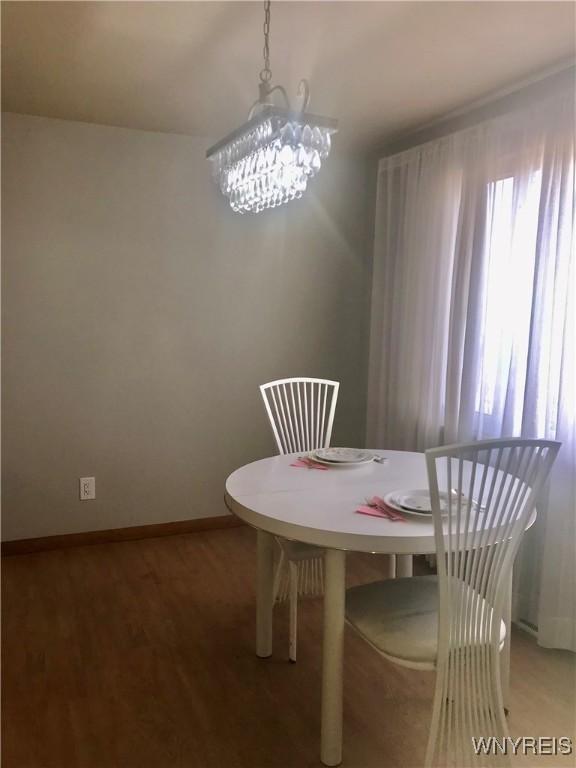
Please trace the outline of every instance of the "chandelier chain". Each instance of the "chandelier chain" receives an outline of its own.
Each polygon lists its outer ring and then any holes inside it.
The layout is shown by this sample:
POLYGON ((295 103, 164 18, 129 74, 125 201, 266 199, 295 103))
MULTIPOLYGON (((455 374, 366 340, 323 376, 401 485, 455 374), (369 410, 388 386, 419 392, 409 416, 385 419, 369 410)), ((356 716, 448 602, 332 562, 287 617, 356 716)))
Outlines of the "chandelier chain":
POLYGON ((270 26, 270 7, 271 3, 270 0, 264 0, 264 22, 263 26, 264 38, 263 56, 264 62, 264 67, 260 73, 260 78, 261 82, 270 83, 272 76, 272 72, 270 68, 270 52, 269 48, 270 26))

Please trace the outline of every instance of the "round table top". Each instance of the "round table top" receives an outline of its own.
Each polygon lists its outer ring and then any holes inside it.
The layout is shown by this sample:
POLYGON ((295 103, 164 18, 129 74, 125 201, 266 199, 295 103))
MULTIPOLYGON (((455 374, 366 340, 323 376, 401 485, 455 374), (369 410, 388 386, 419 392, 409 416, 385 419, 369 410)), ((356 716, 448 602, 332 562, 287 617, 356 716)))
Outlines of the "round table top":
MULTIPOLYGON (((432 518, 406 514, 402 522, 356 513, 358 507, 365 504, 367 497, 377 495, 382 497, 395 489, 428 489, 428 480, 424 453, 372 450, 371 452, 386 459, 384 463, 372 462, 362 465, 330 468, 325 471, 290 466, 299 454, 281 455, 256 461, 233 472, 226 481, 226 503, 235 514, 254 527, 282 537, 326 548, 390 554, 431 554, 436 551, 432 518)), ((536 509, 530 513, 527 528, 536 520, 536 509)), ((464 478, 470 474, 465 461, 464 478)), ((439 484, 447 480, 439 473, 439 484)), ((475 527, 483 517, 471 522, 475 527)))
POLYGON ((387 458, 385 463, 372 462, 360 466, 331 468, 325 471, 290 466, 298 454, 281 455, 260 460, 239 468, 228 477, 226 484, 226 501, 232 511, 250 525, 282 537, 328 548, 378 553, 429 554, 435 551, 434 530, 431 518, 406 515, 404 522, 393 522, 387 519, 355 513, 358 506, 365 504, 366 497, 377 495, 382 496, 395 489, 419 489, 429 487, 424 454, 399 451, 374 451, 374 454, 387 458))

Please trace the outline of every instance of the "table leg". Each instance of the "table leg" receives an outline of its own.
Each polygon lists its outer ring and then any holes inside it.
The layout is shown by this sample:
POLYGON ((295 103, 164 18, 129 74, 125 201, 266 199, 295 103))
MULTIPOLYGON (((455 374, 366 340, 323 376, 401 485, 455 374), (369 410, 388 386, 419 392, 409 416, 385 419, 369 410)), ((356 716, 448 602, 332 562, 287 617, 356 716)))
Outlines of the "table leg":
POLYGON ((258 530, 257 535, 257 622, 256 653, 258 657, 265 658, 272 655, 272 636, 274 589, 274 536, 262 530, 258 530))
POLYGON ((413 560, 412 555, 396 555, 396 578, 409 577, 413 576, 413 560))
POLYGON ((338 766, 342 760, 343 641, 344 637, 345 607, 345 552, 327 549, 325 554, 324 634, 323 639, 322 682, 321 745, 321 762, 327 766, 338 766))
POLYGON ((504 709, 507 715, 510 708, 510 660, 511 626, 512 577, 513 579, 513 574, 511 569, 504 586, 505 590, 503 613, 502 617, 506 627, 506 634, 504 644, 500 656, 501 685, 504 709))

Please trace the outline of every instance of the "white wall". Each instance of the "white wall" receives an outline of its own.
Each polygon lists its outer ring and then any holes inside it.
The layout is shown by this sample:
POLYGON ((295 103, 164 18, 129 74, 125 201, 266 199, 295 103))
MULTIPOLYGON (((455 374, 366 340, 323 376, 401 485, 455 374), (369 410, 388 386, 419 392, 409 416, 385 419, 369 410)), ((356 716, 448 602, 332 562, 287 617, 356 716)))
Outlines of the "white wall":
POLYGON ((342 381, 334 438, 336 444, 362 444, 365 404, 368 263, 366 243, 366 179, 360 158, 339 157, 337 148, 305 199, 259 216, 233 215, 213 185, 204 155, 209 140, 9 114, 3 117, 3 534, 5 540, 212 516, 227 513, 223 503, 224 479, 235 467, 274 451, 257 389, 259 383, 286 375, 318 375, 342 381), (97 500, 78 501, 78 477, 96 476, 97 500))

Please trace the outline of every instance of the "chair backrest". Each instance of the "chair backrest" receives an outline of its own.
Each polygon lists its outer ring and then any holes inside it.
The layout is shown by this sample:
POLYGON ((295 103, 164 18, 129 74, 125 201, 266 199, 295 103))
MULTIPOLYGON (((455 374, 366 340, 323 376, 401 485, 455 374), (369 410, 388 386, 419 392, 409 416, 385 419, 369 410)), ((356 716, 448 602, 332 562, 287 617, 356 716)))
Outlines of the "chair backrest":
POLYGON ((260 386, 261 392, 279 453, 283 454, 328 447, 330 443, 335 410, 339 388, 339 382, 322 379, 297 377, 274 381, 260 386))
POLYGON ((443 747, 458 762, 469 758, 470 735, 506 734, 499 669, 502 621, 514 557, 561 444, 545 440, 497 439, 442 447, 425 451, 434 522, 440 599, 437 672, 443 682, 438 685, 433 720, 439 740, 434 744, 430 743, 427 764, 433 762, 432 752, 443 747))

